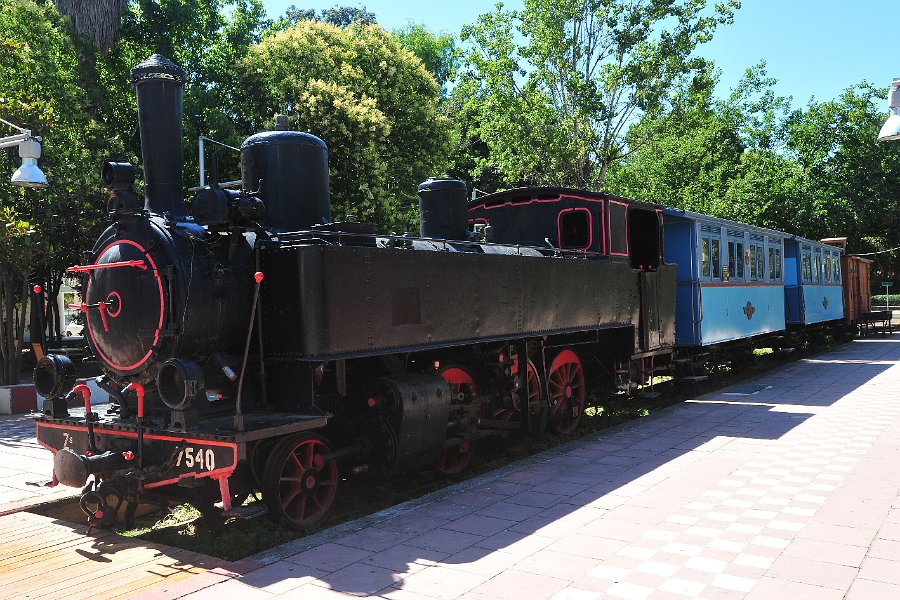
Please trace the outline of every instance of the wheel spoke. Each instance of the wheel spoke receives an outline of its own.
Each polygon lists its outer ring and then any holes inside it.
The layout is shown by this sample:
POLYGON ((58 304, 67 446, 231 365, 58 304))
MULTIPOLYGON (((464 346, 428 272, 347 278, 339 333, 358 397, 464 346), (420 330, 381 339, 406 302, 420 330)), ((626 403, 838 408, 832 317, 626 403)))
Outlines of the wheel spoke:
POLYGON ((282 499, 282 505, 286 510, 301 493, 299 488, 292 490, 291 494, 286 497, 282 499))
POLYGON ((304 494, 300 496, 300 499, 296 511, 295 510, 296 520, 300 523, 304 523, 305 519, 306 511, 306 506, 309 496, 304 494))
POLYGON ((293 450, 289 455, 289 460, 293 465, 298 473, 302 476, 302 474, 305 470, 304 465, 303 465, 293 450))

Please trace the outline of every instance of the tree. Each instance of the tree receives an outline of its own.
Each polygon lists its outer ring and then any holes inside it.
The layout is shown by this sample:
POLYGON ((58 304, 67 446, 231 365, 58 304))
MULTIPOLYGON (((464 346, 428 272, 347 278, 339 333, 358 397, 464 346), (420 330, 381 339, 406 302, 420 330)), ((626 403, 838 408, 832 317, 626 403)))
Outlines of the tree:
POLYGON ((435 33, 430 31, 422 24, 410 23, 404 27, 393 31, 392 33, 402 45, 415 54, 434 77, 441 89, 445 90, 447 84, 455 74, 459 64, 459 55, 457 51, 454 36, 448 33, 435 33))
POLYGON ((643 140, 633 135, 625 142, 629 127, 643 115, 655 116, 664 112, 670 91, 683 77, 704 64, 692 54, 698 45, 710 39, 719 24, 731 22, 738 0, 731 0, 708 11, 705 0, 633 0, 525 0, 522 12, 506 12, 499 3, 494 12, 481 16, 477 25, 464 27, 461 38, 473 45, 466 57, 462 79, 473 84, 458 86, 463 111, 474 120, 470 129, 489 147, 489 155, 476 158, 475 176, 484 169, 496 169, 509 181, 596 188, 602 185, 610 165, 638 148, 643 140))
MULTIPOLYGON (((838 99, 822 102, 811 101, 805 110, 794 111, 787 123, 787 152, 808 175, 815 195, 814 211, 810 216, 810 236, 845 235, 849 236, 848 249, 854 252, 877 252, 900 246, 900 191, 897 186, 897 175, 900 171, 900 154, 895 144, 877 142, 877 134, 886 117, 883 106, 886 90, 876 88, 864 81, 845 90, 838 99)), ((889 278, 896 278, 900 270, 900 252, 874 255, 876 271, 889 278)))
POLYGON ((784 155, 783 127, 788 111, 788 99, 775 96, 773 92, 774 80, 766 76, 765 65, 761 63, 749 69, 726 100, 718 100, 712 95, 719 78, 709 65, 679 86, 672 97, 670 110, 658 118, 646 117, 628 133, 645 139, 639 149, 613 168, 607 180, 607 189, 615 193, 657 202, 674 207, 777 228, 791 223, 782 207, 795 211, 805 196, 805 177, 792 161, 784 155))
MULTIPOLYGON (((900 154, 889 144, 879 144, 875 139, 885 116, 881 104, 885 92, 864 83, 851 87, 835 100, 811 103, 805 109, 790 111, 788 100, 773 95, 774 80, 766 76, 763 64, 751 68, 726 101, 713 99, 712 92, 716 80, 707 69, 673 94, 672 108, 663 116, 655 119, 646 118, 628 134, 647 133, 648 142, 610 171, 607 183, 609 191, 677 207, 767 227, 813 239, 847 235, 849 252, 877 252, 900 246, 900 199, 895 178, 900 169, 900 154)), ((876 271, 889 278, 900 272, 898 253, 883 252, 875 255, 876 271)))
POLYGON ((314 9, 299 9, 292 4, 286 11, 285 15, 270 28, 274 31, 281 31, 302 21, 309 20, 315 20, 345 28, 352 24, 363 25, 371 25, 377 23, 375 14, 367 10, 365 6, 353 7, 336 5, 329 9, 323 9, 317 14, 314 9))
POLYGON ((267 37, 252 49, 240 71, 240 81, 246 93, 242 114, 256 130, 265 128, 275 113, 288 113, 295 128, 313 133, 327 142, 329 149, 332 206, 336 220, 352 217, 376 221, 381 227, 408 228, 411 215, 403 206, 415 197, 416 184, 429 176, 441 173, 446 167, 449 139, 447 119, 438 111, 439 89, 433 78, 418 59, 378 25, 352 25, 345 29, 319 22, 303 21, 290 28, 267 37))
MULTIPOLYGON (((0 113, 5 119, 27 128, 44 138, 40 164, 52 187, 41 192, 12 187, 7 176, 0 176, 0 225, 5 233, 0 239, 0 384, 16 383, 19 379, 21 351, 25 325, 23 315, 32 283, 45 283, 50 271, 59 274, 66 264, 70 264, 87 242, 101 212, 101 200, 96 185, 97 149, 104 137, 102 130, 82 108, 87 104, 85 93, 78 84, 79 59, 61 18, 52 5, 40 5, 30 0, 1 0, 0 5, 0 73, 0 113)), ((9 150, 0 153, 0 173, 11 173, 19 164, 9 150)))

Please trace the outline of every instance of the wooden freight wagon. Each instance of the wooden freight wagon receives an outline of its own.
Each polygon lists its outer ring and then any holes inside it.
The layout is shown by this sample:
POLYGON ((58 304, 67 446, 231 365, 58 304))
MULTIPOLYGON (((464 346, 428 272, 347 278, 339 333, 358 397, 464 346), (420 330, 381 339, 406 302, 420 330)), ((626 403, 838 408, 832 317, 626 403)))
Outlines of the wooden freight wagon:
MULTIPOLYGON (((844 274, 843 283, 843 298, 845 321, 850 331, 858 331, 863 334, 871 331, 879 324, 885 328, 890 328, 890 314, 886 311, 872 311, 870 276, 871 260, 857 256, 851 256, 844 254, 841 259, 841 266, 844 274)), ((846 247, 847 237, 822 239, 821 242, 846 247)))

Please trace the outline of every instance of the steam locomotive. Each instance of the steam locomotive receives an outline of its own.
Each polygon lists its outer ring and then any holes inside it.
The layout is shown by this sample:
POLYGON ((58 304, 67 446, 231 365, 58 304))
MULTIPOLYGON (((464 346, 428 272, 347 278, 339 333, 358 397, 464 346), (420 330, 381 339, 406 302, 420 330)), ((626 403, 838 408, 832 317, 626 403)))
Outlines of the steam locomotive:
MULTIPOLYGON (((144 199, 136 194, 134 167, 122 162, 105 162, 100 175, 110 194, 110 224, 73 272, 82 277, 82 310, 89 351, 105 373, 95 381, 113 402, 94 406, 87 385, 75 385, 75 366, 64 356, 48 355, 36 366, 35 385, 45 404, 36 418, 38 441, 54 453, 53 482, 83 488, 79 503, 93 526, 132 520, 138 503, 192 502, 209 520, 245 516, 261 507, 242 503, 257 490, 269 515, 295 529, 319 524, 332 505, 342 473, 368 471, 394 475, 430 465, 449 477, 463 472, 482 437, 515 438, 545 427, 566 435, 577 427, 593 387, 632 390, 656 369, 676 366, 678 346, 702 347, 702 339, 676 339, 676 299, 686 278, 667 260, 662 235, 690 216, 666 213, 663 206, 603 194, 558 188, 531 188, 488 195, 469 204, 463 182, 430 179, 419 186, 421 229, 419 237, 378 235, 370 224, 331 222, 326 145, 316 137, 282 128, 249 136, 241 146, 242 189, 226 189, 214 183, 197 191, 190 215, 183 200, 181 126, 184 71, 155 54, 130 72, 137 97, 144 175, 144 199), (84 402, 84 410, 71 408, 74 398, 84 402)), ((707 283, 697 261, 697 291, 707 283)))

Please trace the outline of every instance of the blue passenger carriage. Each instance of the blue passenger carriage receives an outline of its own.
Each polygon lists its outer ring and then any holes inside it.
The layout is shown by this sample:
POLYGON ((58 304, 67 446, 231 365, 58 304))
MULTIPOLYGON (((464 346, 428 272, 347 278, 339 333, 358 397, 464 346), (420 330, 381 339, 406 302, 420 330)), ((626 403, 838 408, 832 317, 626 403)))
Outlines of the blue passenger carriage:
POLYGON ((790 329, 800 326, 820 324, 841 320, 844 316, 842 292, 841 249, 831 245, 802 238, 790 237, 785 239, 785 266, 784 281, 785 291, 786 321, 790 329))
POLYGON ((704 347, 751 338, 785 330, 784 265, 784 234, 774 231, 696 213, 669 208, 664 210, 665 246, 665 261, 677 264, 676 319, 676 344, 681 347, 704 347))

